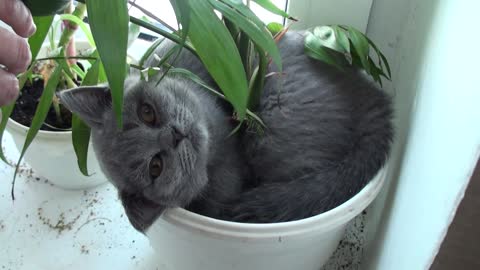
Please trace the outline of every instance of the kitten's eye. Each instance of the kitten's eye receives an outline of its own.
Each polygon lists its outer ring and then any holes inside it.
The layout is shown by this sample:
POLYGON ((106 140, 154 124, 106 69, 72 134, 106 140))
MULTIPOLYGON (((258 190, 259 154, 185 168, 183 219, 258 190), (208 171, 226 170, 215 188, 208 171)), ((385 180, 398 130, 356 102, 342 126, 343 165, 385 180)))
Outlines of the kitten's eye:
POLYGON ((149 125, 154 125, 156 121, 155 112, 153 108, 149 104, 143 103, 139 108, 138 114, 142 121, 149 125))
POLYGON ((155 179, 155 178, 159 177, 162 172, 163 168, 163 163, 160 154, 158 154, 154 156, 150 162, 149 167, 149 172, 151 179, 155 179))

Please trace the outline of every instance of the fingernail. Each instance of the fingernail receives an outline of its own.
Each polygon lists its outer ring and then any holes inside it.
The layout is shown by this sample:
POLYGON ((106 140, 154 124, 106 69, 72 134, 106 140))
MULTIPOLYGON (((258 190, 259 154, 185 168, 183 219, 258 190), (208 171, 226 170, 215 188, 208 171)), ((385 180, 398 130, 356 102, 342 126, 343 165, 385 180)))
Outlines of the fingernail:
POLYGON ((30 34, 28 34, 29 38, 31 36, 36 32, 37 28, 35 24, 35 23, 32 22, 31 26, 28 33, 30 34))

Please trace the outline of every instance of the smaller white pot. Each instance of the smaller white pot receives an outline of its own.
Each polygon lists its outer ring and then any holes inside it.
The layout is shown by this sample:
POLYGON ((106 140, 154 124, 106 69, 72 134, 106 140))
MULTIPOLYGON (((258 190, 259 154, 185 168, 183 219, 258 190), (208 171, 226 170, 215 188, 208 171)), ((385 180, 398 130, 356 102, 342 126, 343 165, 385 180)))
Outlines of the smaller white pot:
MULTIPOLYGON (((32 167, 36 174, 45 178, 55 185, 67 189, 84 189, 93 187, 106 182, 107 178, 102 173, 94 153, 91 145, 89 146, 88 157, 88 169, 91 176, 87 177, 82 174, 79 169, 77 163, 77 159, 73 147, 71 137, 72 132, 53 132, 40 130, 28 149, 23 159, 32 167)), ((7 125, 7 130, 12 136, 16 146, 19 151, 23 148, 28 128, 9 118, 7 125)))
POLYGON ((206 217, 178 208, 166 211, 150 228, 146 233, 152 246, 156 251, 158 260, 167 266, 169 270, 267 270, 318 270, 324 265, 335 250, 344 235, 347 223, 364 210, 378 194, 384 181, 386 168, 383 168, 374 179, 355 196, 341 205, 329 211, 310 218, 291 222, 267 224, 248 224, 223 221, 206 217))

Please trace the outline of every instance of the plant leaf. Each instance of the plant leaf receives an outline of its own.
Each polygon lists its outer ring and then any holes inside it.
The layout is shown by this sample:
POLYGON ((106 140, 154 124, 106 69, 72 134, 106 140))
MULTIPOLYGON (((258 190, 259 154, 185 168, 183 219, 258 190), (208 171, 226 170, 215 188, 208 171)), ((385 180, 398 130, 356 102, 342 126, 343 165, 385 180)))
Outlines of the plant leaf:
POLYGON ((95 47, 95 43, 91 32, 87 25, 79 18, 78 17, 71 14, 64 14, 60 15, 60 17, 61 20, 65 20, 70 21, 76 24, 81 28, 85 35, 89 44, 93 47, 95 47))
POLYGON ((267 28, 273 36, 274 36, 281 32, 284 28, 285 27, 281 24, 276 22, 272 22, 267 25, 267 28))
MULTIPOLYGON (((226 99, 224 95, 206 83, 198 76, 192 72, 186 69, 180 68, 171 68, 169 72, 169 76, 170 75, 176 76, 175 75, 184 77, 191 80, 201 86, 215 95, 223 99, 226 99)), ((246 114, 253 119, 258 122, 261 126, 266 127, 266 126, 262 120, 255 114, 251 111, 247 109, 246 114)), ((151 72, 160 72, 157 70, 155 70, 151 72)))
POLYGON ((281 16, 285 18, 296 21, 296 19, 292 17, 283 10, 279 8, 269 0, 252 0, 262 7, 270 12, 281 16))
POLYGON ((143 67, 148 58, 152 55, 159 46, 164 42, 165 38, 161 37, 154 42, 152 44, 143 55, 140 60, 139 62, 139 66, 143 67))
POLYGON ((348 34, 343 29, 336 25, 332 26, 332 28, 334 31, 335 36, 338 44, 343 48, 346 53, 350 53, 350 42, 348 36, 348 34))
POLYGON ((247 34, 254 43, 265 51, 269 53, 279 70, 282 70, 282 65, 280 53, 276 44, 271 35, 268 31, 263 31, 260 29, 253 23, 246 18, 242 16, 230 7, 222 2, 215 0, 209 0, 213 7, 220 12, 230 21, 240 28, 243 32, 247 34))
POLYGON ((222 90, 228 100, 235 109, 240 120, 245 119, 248 91, 248 85, 247 80, 240 56, 235 43, 228 30, 212 9, 211 5, 207 1, 189 0, 191 9, 189 37, 199 57, 213 78, 222 90))
POLYGON ((367 72, 368 73, 370 73, 370 68, 368 58, 369 60, 369 43, 365 35, 359 31, 352 27, 348 27, 348 31, 349 35, 352 45, 356 52, 363 67, 367 72))
MULTIPOLYGON (((52 24, 54 16, 46 16, 44 17, 34 17, 34 22, 37 26, 37 30, 33 36, 29 38, 28 43, 29 43, 32 56, 32 62, 37 56, 52 24)), ((7 125, 10 116, 14 108, 15 104, 14 102, 8 105, 1 108, 2 114, 2 118, 0 124, 0 159, 8 164, 6 157, 4 156, 2 144, 3 142, 3 135, 7 125)), ((31 73, 32 65, 29 69, 19 77, 19 89, 21 90, 28 78, 31 73)))
POLYGON ((46 118, 48 113, 58 84, 62 73, 63 68, 60 63, 55 69, 49 79, 40 98, 38 105, 31 124, 26 136, 26 139, 20 154, 16 167, 14 177, 12 184, 12 192, 11 190, 12 199, 14 199, 14 186, 15 182, 18 172, 20 164, 28 148, 37 134, 44 122, 46 118))
POLYGON ((310 32, 307 32, 304 43, 305 47, 305 53, 309 56, 313 58, 324 62, 330 65, 334 66, 340 70, 344 70, 342 64, 346 60, 341 61, 341 58, 335 57, 334 53, 338 53, 324 46, 323 45, 322 40, 310 32))
MULTIPOLYGON (((72 117, 72 143, 76 154, 78 167, 82 174, 89 177, 87 164, 88 150, 90 138, 90 129, 77 115, 73 114, 72 117)), ((98 80, 100 65, 100 61, 97 60, 88 71, 83 81, 82 82, 82 86, 90 86, 98 84, 98 80)))
POLYGON ((127 5, 127 1, 107 0, 87 0, 87 10, 92 33, 96 43, 99 54, 105 69, 111 91, 113 107, 119 128, 123 126, 122 112, 123 106, 123 101, 124 81, 126 76, 127 64, 127 53, 128 37, 129 19, 127 5))

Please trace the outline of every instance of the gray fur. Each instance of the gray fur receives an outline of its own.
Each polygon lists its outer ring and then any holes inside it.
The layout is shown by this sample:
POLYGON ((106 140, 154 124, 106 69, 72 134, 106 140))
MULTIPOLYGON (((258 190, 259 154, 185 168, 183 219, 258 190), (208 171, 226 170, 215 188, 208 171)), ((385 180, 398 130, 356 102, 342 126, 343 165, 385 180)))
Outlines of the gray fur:
MULTIPOLYGON (((140 231, 147 229, 166 207, 184 207, 201 214, 234 221, 259 223, 288 221, 304 218, 324 212, 341 204, 359 192, 386 162, 393 136, 390 99, 361 72, 354 69, 341 72, 332 67, 309 58, 303 53, 303 33, 289 32, 279 43, 284 65, 283 74, 268 77, 257 113, 268 127, 263 135, 253 134, 247 130, 227 139, 227 135, 234 128, 229 107, 197 85, 187 80, 169 75, 157 86, 152 82, 143 82, 135 74, 127 79, 125 89, 124 130, 117 129, 108 92, 97 88, 81 88, 62 92, 59 97, 67 107, 82 117, 92 128, 92 139, 97 156, 106 175, 117 188, 131 223, 140 231), (137 108, 144 101, 155 107, 160 122, 154 127, 146 126, 137 115, 137 108), (151 181, 148 176, 148 164, 151 158, 160 152, 164 155, 164 170, 159 178, 151 181), (173 127, 188 135, 176 149, 173 143, 173 127)), ((185 50, 174 66, 190 69, 212 85, 212 80, 200 62, 185 50)), ((167 47, 162 47, 156 52, 162 56, 167 47)), ((150 58, 149 65, 156 65, 155 60, 150 58)))

